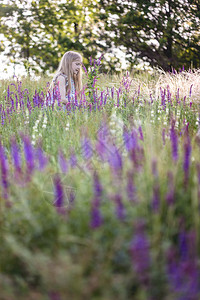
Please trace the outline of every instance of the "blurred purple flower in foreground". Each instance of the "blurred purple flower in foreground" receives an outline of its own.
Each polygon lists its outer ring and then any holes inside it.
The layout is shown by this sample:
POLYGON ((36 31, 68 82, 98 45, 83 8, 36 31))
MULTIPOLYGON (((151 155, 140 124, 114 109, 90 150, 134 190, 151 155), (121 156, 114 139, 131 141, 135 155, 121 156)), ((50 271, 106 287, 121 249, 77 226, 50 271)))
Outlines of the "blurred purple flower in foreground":
POLYGON ((110 145, 109 150, 110 148, 110 152, 108 152, 108 161, 112 170, 113 170, 114 174, 118 174, 120 175, 122 171, 123 164, 122 157, 117 147, 113 144, 114 145, 110 145))
POLYGON ((0 141, 0 160, 1 176, 1 182, 3 194, 3 198, 7 199, 8 197, 8 185, 9 187, 8 178, 8 165, 7 160, 4 149, 0 141))
POLYGON ((170 131, 171 148, 172 150, 172 157, 174 161, 177 161, 178 157, 178 137, 176 133, 175 126, 175 120, 172 120, 172 123, 170 131))
POLYGON ((83 157, 86 161, 90 159, 91 159, 91 158, 93 154, 93 150, 92 145, 89 139, 85 137, 81 142, 82 151, 83 157))
POLYGON ((54 205, 57 209, 58 213, 63 213, 64 197, 64 192, 60 177, 58 174, 56 175, 55 176, 53 180, 54 186, 54 205))
POLYGON ((190 162, 192 147, 191 149, 191 144, 189 135, 187 133, 186 139, 185 137, 184 148, 184 159, 183 164, 184 176, 185 184, 187 184, 189 177, 190 162))
POLYGON ((99 227, 103 224, 103 219, 100 209, 100 202, 98 198, 94 198, 91 204, 91 217, 90 224, 91 228, 95 229, 99 227))
POLYGON ((35 151, 35 156, 38 163, 38 169, 41 171, 43 171, 47 165, 48 163, 48 159, 46 155, 44 153, 41 146, 38 146, 35 151))
POLYGON ((166 196, 166 201, 168 205, 170 205, 174 204, 175 198, 175 194, 174 179, 173 174, 172 172, 168 172, 167 176, 168 178, 168 190, 166 196))
POLYGON ((100 181, 99 176, 97 172, 94 172, 93 179, 93 188, 95 197, 99 198, 99 200, 102 195, 103 189, 103 188, 100 181))
POLYGON ((74 168, 77 166, 77 158, 75 153, 73 152, 72 152, 69 160, 71 167, 74 168))
POLYGON ((22 169, 21 170, 22 165, 20 152, 17 142, 16 144, 16 140, 13 136, 13 138, 11 138, 11 151, 12 159, 14 164, 15 170, 17 174, 21 173, 22 169))
POLYGON ((103 218, 101 214, 100 208, 102 193, 103 189, 98 176, 97 172, 95 172, 93 176, 93 183, 94 197, 91 203, 91 213, 90 226, 94 229, 98 228, 99 227, 103 224, 103 218))
POLYGON ((34 153, 33 148, 31 144, 31 142, 28 136, 22 135, 22 139, 24 144, 24 152, 26 163, 27 168, 26 173, 27 171, 27 178, 25 179, 30 180, 30 178, 34 169, 34 153))
POLYGON ((60 168, 63 173, 67 173, 68 169, 68 165, 63 152, 62 150, 59 150, 58 155, 58 161, 60 168))
POLYGON ((167 271, 169 284, 173 295, 176 295, 178 300, 198 300, 200 296, 200 283, 199 279, 200 277, 196 248, 196 236, 194 231, 186 232, 182 231, 179 236, 179 252, 173 247, 169 248, 168 254, 167 271))
POLYGON ((137 201, 136 188, 134 184, 134 175, 133 171, 129 171, 127 177, 128 175, 126 189, 128 198, 129 200, 135 202, 137 201))
POLYGON ((150 258, 150 245, 149 240, 145 232, 145 228, 144 221, 142 220, 138 220, 135 227, 135 233, 133 238, 131 242, 130 249, 133 269, 139 280, 142 284, 147 285, 148 285, 149 279, 150 258))
POLYGON ((122 196, 118 194, 117 193, 114 197, 115 205, 115 210, 117 218, 122 221, 125 219, 126 215, 126 211, 124 205, 122 201, 122 196))

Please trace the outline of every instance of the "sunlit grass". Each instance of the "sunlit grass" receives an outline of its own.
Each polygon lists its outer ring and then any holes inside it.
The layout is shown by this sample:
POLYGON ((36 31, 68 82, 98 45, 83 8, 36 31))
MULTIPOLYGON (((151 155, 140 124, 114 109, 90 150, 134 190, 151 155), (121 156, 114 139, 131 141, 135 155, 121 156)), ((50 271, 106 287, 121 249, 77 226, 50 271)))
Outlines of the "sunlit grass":
MULTIPOLYGON (((177 300, 180 295, 188 299, 192 292, 196 300, 199 296, 199 256, 200 242, 199 238, 200 166, 199 97, 199 70, 174 74, 164 73, 156 69, 154 73, 140 73, 113 75, 100 74, 95 90, 97 102, 90 106, 92 100, 86 92, 82 97, 87 99, 84 105, 72 105, 68 111, 59 110, 57 106, 53 108, 45 105, 46 89, 49 78, 43 78, 37 81, 26 78, 21 78, 22 86, 17 92, 11 84, 14 80, 1 81, 0 91, 1 95, 0 158, 1 189, 0 200, 1 244, 0 259, 1 263, 0 288, 3 299, 52 299, 132 299, 143 300, 150 299, 177 300), (33 100, 35 89, 41 102, 38 106, 33 100), (12 105, 12 99, 8 97, 8 84, 14 103, 19 102, 17 109, 12 105), (173 273, 170 272, 173 263, 173 273)), ((84 85, 88 82, 84 76, 84 85)))

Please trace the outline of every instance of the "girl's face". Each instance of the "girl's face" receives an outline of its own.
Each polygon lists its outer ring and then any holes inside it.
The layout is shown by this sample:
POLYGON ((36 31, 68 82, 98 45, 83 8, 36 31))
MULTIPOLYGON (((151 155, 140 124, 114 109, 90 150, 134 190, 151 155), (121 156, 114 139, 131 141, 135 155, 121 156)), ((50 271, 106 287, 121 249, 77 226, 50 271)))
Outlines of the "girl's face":
POLYGON ((72 73, 76 75, 77 75, 80 70, 80 68, 82 64, 81 60, 80 59, 76 59, 76 60, 72 62, 72 73))

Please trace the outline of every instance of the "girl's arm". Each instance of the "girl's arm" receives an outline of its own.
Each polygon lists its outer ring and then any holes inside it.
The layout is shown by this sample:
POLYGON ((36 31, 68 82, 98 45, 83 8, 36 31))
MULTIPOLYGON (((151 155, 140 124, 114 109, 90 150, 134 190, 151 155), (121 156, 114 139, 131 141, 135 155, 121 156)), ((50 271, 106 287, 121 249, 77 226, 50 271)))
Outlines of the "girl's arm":
POLYGON ((61 99, 61 101, 64 105, 65 104, 67 103, 66 94, 66 82, 64 76, 60 75, 57 77, 57 82, 59 82, 59 87, 61 99))

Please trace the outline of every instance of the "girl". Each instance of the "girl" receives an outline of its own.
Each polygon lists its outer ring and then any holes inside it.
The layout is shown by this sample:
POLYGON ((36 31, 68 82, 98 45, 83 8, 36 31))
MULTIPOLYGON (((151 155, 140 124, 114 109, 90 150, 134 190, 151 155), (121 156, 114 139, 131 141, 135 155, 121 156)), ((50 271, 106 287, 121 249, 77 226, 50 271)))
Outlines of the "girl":
MULTIPOLYGON (((82 86, 82 74, 81 72, 82 58, 80 54, 76 52, 72 51, 67 51, 63 56, 61 60, 57 71, 53 79, 50 88, 51 92, 58 82, 59 86, 59 89, 61 98, 61 102, 63 105, 64 110, 68 101, 68 97, 73 100, 75 99, 75 93, 78 94, 80 93, 82 86)), ((53 103, 53 92, 51 95, 51 100, 53 103)))

